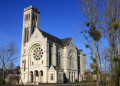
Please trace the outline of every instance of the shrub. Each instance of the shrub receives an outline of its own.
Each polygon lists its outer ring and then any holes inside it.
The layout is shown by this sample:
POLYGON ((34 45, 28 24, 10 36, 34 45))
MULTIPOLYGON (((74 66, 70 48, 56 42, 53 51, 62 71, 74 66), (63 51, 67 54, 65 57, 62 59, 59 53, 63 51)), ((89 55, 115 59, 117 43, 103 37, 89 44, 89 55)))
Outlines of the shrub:
POLYGON ((75 82, 78 83, 78 79, 75 79, 75 82))
POLYGON ((0 84, 6 84, 5 80, 0 80, 0 84))

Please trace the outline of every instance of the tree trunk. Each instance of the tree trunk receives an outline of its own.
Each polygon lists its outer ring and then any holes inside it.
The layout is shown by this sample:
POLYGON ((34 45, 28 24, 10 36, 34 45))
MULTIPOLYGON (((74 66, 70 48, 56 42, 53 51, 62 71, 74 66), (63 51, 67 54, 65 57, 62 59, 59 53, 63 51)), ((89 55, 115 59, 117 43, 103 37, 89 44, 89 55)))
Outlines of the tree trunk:
POLYGON ((111 29, 109 29, 109 48, 110 56, 110 60, 111 72, 113 85, 114 86, 114 82, 113 69, 113 62, 112 53, 111 48, 112 50, 111 45, 112 47, 111 42, 111 29))
MULTIPOLYGON (((116 30, 117 43, 118 55, 119 60, 120 59, 120 55, 119 46, 119 29, 118 31, 116 30)), ((117 78, 118 76, 118 82, 119 86, 120 86, 120 77, 119 72, 117 78)), ((118 62, 118 67, 120 67, 120 62, 118 62)), ((119 71, 120 73, 120 69, 118 69, 119 71)))
POLYGON ((97 52, 95 40, 94 39, 94 43, 95 55, 96 61, 96 65, 97 77, 97 86, 99 86, 100 77, 99 72, 98 63, 97 52))
POLYGON ((5 69, 4 71, 5 67, 5 64, 3 62, 3 70, 2 77, 4 81, 5 79, 5 69))

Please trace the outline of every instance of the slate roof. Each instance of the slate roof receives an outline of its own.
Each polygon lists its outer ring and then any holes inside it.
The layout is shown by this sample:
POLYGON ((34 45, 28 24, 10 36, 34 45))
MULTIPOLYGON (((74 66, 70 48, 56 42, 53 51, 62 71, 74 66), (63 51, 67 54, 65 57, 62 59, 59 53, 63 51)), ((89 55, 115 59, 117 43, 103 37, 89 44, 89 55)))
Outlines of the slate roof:
POLYGON ((66 47, 66 45, 69 41, 71 38, 71 37, 66 38, 64 39, 60 39, 48 33, 41 30, 40 31, 44 37, 47 37, 49 41, 55 43, 64 47, 65 45, 66 47))
POLYGON ((62 71, 64 70, 58 66, 53 66, 55 70, 63 72, 62 71))
POLYGON ((70 36, 69 38, 61 39, 62 42, 64 46, 67 45, 67 44, 71 38, 70 36))

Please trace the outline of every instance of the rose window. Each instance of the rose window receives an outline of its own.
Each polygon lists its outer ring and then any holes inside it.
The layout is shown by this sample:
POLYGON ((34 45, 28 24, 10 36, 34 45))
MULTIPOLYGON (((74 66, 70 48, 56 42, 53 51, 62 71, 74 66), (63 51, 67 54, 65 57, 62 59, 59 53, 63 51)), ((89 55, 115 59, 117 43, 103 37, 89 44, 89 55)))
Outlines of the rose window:
POLYGON ((43 48, 42 50, 40 46, 35 48, 34 48, 33 52, 33 56, 35 60, 40 60, 42 58, 43 54, 43 48))

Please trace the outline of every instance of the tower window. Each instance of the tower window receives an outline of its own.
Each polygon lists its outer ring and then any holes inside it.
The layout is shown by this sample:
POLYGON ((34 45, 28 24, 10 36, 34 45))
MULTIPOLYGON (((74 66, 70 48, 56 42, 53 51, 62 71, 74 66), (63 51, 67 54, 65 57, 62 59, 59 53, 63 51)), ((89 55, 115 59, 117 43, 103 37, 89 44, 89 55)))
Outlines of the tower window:
POLYGON ((35 21, 35 15, 33 14, 32 20, 35 21))
POLYGON ((28 42, 29 34, 29 28, 25 28, 25 32, 24 43, 27 43, 28 42))
POLYGON ((32 28, 31 33, 32 35, 35 29, 35 23, 33 23, 33 27, 32 28))
POLYGON ((37 20, 37 14, 36 16, 36 22, 37 20))
POLYGON ((30 18, 30 14, 26 14, 25 17, 25 21, 29 20, 30 18))
POLYGON ((37 22, 37 18, 38 18, 36 14, 33 14, 32 20, 36 22, 37 22))

